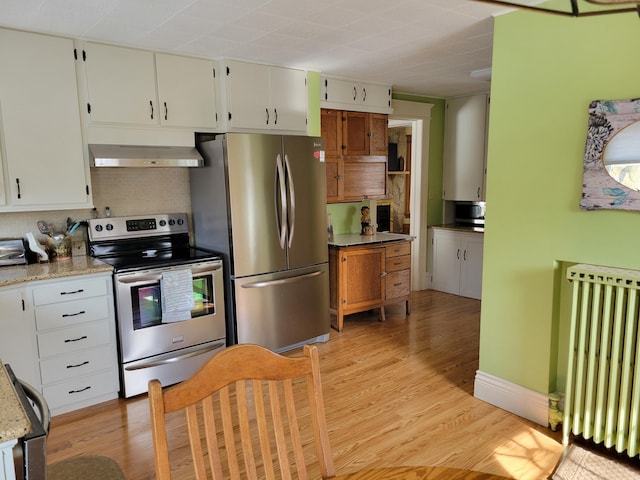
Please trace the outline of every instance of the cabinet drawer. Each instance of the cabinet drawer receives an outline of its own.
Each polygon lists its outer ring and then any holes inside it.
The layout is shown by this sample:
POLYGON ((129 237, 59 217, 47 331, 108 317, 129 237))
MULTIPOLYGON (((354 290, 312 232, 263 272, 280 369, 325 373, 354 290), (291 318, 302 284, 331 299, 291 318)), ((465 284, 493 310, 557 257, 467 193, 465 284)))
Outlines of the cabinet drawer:
POLYGON ((385 268, 387 273, 393 272, 406 269, 410 269, 411 265, 411 255, 403 255, 405 256, 389 257, 386 258, 386 263, 385 268))
POLYGON ((35 305, 41 305, 102 295, 107 295, 111 286, 111 277, 103 277, 101 278, 85 278, 78 280, 62 281, 36 287, 33 288, 33 301, 35 305))
POLYGON ((111 339, 110 331, 108 321, 106 320, 101 322, 91 323, 40 334, 37 335, 38 339, 38 348, 40 358, 56 355, 80 351, 80 350, 110 343, 111 339))
POLYGON ((71 404, 114 392, 118 391, 117 382, 117 375, 112 370, 94 375, 86 376, 66 381, 53 385, 47 386, 43 388, 43 394, 51 410, 71 404))
POLYGON ((411 246, 410 242, 405 242, 386 246, 386 257, 392 257, 404 255, 410 255, 411 251, 411 246))
POLYGON ((36 307, 35 311, 37 330, 40 331, 55 328, 74 325, 82 322, 86 322, 108 318, 110 310, 108 303, 111 297, 102 296, 66 302, 57 303, 36 307))
POLYGON ((52 358, 41 362, 40 364, 42 383, 45 385, 63 380, 67 380, 109 369, 114 367, 114 360, 111 351, 111 346, 106 345, 101 347, 52 358))
POLYGON ((393 298, 408 295, 410 294, 410 270, 403 270, 390 273, 386 276, 386 300, 393 298))

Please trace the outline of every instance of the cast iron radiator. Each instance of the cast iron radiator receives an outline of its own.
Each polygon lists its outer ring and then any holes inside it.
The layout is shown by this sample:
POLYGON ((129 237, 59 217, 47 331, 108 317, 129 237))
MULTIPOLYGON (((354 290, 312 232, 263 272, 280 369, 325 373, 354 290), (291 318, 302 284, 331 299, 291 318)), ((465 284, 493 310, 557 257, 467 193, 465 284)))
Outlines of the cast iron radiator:
POLYGON ((563 443, 568 446, 570 434, 578 435, 597 444, 603 443, 606 448, 614 448, 619 453, 626 451, 629 458, 639 453, 640 401, 640 362, 638 345, 639 341, 639 309, 640 271, 579 264, 568 268, 567 277, 573 284, 572 307, 566 393, 563 426, 563 443))

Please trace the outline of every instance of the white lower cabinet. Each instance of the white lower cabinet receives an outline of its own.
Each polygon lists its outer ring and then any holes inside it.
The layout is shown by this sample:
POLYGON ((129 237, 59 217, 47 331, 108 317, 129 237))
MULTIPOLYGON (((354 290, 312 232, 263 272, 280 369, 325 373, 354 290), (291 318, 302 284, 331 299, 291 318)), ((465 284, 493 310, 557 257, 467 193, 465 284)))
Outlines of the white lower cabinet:
POLYGON ((482 283, 483 234, 474 232, 464 232, 442 229, 431 229, 432 260, 431 264, 432 276, 432 289, 467 297, 481 299, 482 283))
POLYGON ((50 280, 32 283, 29 288, 35 321, 35 332, 37 340, 37 354, 43 394, 53 415, 70 411, 117 397, 119 389, 117 362, 114 305, 110 273, 71 277, 67 280, 50 280))
POLYGON ((35 329, 33 314, 26 300, 26 292, 24 287, 1 287, 0 292, 0 359, 3 364, 9 364, 17 377, 38 389, 40 388, 40 380, 35 329))

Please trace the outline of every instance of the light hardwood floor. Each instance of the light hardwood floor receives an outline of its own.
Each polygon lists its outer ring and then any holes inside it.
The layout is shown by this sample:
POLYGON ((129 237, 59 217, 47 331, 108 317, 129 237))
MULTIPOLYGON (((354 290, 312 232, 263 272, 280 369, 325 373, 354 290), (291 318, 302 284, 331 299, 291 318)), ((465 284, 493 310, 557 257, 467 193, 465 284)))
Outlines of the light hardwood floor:
MULTIPOLYGON (((365 468, 405 465, 438 465, 482 471, 519 479, 544 479, 551 473, 563 450, 559 434, 473 398, 473 383, 478 364, 480 301, 432 291, 412 293, 412 314, 406 318, 402 304, 387 307, 387 322, 379 322, 376 311, 346 317, 343 334, 332 331, 330 342, 318 344, 327 417, 337 473, 342 474, 365 468)), ((77 455, 98 454, 112 457, 120 464, 129 480, 141 480, 155 478, 147 396, 143 395, 129 400, 115 400, 82 410, 54 417, 47 447, 48 463, 77 455)))

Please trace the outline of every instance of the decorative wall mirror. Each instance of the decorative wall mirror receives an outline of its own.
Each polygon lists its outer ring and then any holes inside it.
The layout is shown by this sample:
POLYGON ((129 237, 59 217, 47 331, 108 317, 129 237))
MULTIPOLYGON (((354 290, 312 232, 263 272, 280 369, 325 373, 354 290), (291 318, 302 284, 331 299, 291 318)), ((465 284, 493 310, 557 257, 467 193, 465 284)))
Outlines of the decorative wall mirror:
POLYGON ((592 101, 589 107, 589 124, 584 157, 583 190, 580 207, 586 210, 609 209, 632 210, 640 210, 640 99, 604 101, 592 101))

